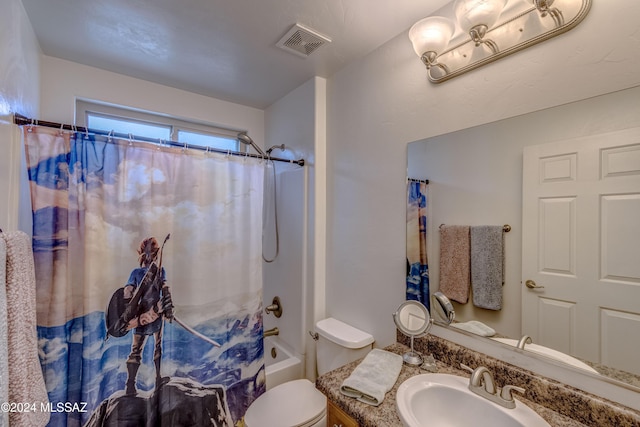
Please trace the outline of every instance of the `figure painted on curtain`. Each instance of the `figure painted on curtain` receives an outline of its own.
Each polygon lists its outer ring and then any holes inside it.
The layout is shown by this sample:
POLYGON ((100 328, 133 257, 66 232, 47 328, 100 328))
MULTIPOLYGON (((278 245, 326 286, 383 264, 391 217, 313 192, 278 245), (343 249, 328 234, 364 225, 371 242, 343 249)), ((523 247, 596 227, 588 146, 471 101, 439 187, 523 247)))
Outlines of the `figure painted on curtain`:
POLYGON ((162 328, 163 316, 171 320, 173 316, 173 308, 170 291, 166 281, 166 273, 164 267, 160 267, 160 272, 151 273, 155 277, 148 277, 150 284, 146 289, 142 286, 145 282, 145 276, 149 276, 150 266, 157 258, 160 247, 155 237, 149 237, 142 241, 138 250, 138 260, 140 267, 133 270, 124 288, 124 298, 128 308, 125 312, 124 320, 128 322, 128 329, 133 329, 133 338, 131 352, 127 360, 127 370, 126 395, 136 395, 136 377, 141 361, 142 352, 148 336, 154 335, 154 360, 156 375, 156 388, 160 386, 162 381, 160 370, 162 351, 162 328), (136 290, 143 292, 137 304, 132 300, 136 290))
POLYGON ((137 251, 139 266, 131 271, 129 278, 124 287, 116 291, 110 305, 110 312, 115 313, 106 317, 113 319, 108 328, 108 333, 115 336, 124 336, 129 330, 133 330, 131 351, 126 363, 127 368, 126 395, 132 396, 137 394, 136 385, 136 377, 141 363, 142 353, 147 339, 150 335, 154 335, 154 353, 153 357, 156 374, 156 388, 169 379, 161 376, 163 318, 173 319, 173 305, 164 267, 158 267, 158 256, 161 249, 155 237, 150 237, 142 240, 137 251), (116 308, 113 304, 118 305, 120 309, 116 308))

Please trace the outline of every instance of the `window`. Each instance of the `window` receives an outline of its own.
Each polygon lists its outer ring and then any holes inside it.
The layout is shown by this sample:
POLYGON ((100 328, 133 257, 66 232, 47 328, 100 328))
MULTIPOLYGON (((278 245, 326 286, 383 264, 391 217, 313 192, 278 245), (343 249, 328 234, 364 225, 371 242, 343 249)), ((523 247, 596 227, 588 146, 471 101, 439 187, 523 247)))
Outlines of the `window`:
POLYGON ((191 146, 209 147, 217 149, 238 151, 245 148, 244 144, 240 144, 237 140, 238 131, 174 118, 156 114, 132 110, 121 107, 110 106, 87 101, 77 100, 76 121, 79 126, 84 126, 90 129, 131 135, 167 141, 173 141, 187 144, 191 146))
POLYGON ((211 134, 201 132, 179 129, 178 132, 178 141, 183 141, 194 145, 207 146, 221 149, 238 151, 238 143, 237 139, 233 138, 218 136, 211 134))
POLYGON ((109 131, 113 130, 116 133, 128 134, 166 140, 170 140, 172 131, 171 126, 151 123, 147 123, 123 117, 109 116, 88 111, 86 114, 86 121, 87 127, 91 129, 109 131))

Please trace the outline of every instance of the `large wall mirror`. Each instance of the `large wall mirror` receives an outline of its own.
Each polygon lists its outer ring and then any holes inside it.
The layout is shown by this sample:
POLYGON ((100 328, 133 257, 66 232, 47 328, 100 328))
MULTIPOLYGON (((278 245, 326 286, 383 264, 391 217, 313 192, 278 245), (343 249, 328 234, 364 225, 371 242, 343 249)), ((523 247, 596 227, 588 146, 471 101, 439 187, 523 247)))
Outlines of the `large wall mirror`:
POLYGON ((541 360, 552 359, 584 371, 595 380, 612 381, 635 393, 640 392, 640 365, 636 363, 640 345, 640 148, 640 86, 409 143, 407 178, 428 180, 427 241, 430 293, 438 291, 439 277, 440 225, 510 225, 512 230, 504 235, 504 280, 501 310, 488 310, 475 307, 471 298, 466 304, 454 303, 456 322, 478 321, 496 331, 496 335, 480 338, 494 345, 534 354, 541 360), (593 181, 561 194, 536 190, 540 183, 581 180, 588 168, 593 169, 593 181), (575 196, 585 188, 607 193, 593 196, 594 205, 582 206, 575 196), (588 292, 580 275, 585 268, 590 268, 599 280, 588 292), (621 187, 601 190, 602 177, 613 177, 608 181, 624 182, 621 187), (598 255, 598 259, 582 260, 584 249, 598 255), (592 223, 583 223, 582 218, 595 214, 592 223), (580 163, 588 157, 590 164, 580 163))

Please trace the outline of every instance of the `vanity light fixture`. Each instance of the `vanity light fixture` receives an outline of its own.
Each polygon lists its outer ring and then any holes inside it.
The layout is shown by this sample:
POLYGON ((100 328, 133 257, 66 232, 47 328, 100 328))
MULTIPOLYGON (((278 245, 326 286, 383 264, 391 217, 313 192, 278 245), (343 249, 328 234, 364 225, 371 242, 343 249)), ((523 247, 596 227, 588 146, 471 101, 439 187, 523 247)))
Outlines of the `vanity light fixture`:
POLYGON ((409 34, 414 50, 426 67, 429 80, 433 83, 440 83, 486 64, 570 30, 583 20, 591 7, 591 0, 454 0, 441 9, 441 16, 430 16, 419 21, 410 29, 409 34))

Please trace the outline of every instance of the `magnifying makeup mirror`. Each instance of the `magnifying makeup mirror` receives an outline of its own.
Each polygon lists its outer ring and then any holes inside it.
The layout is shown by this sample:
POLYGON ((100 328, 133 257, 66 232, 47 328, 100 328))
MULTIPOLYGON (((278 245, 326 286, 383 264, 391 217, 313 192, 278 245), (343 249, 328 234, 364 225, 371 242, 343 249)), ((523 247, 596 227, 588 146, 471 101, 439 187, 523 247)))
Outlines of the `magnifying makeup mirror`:
POLYGON ((409 365, 421 365, 423 362, 422 356, 414 351, 414 338, 425 336, 430 329, 433 323, 428 310, 423 304, 418 301, 413 300, 409 300, 402 303, 393 315, 394 322, 399 330, 404 334, 410 337, 411 343, 411 347, 410 352, 404 353, 403 358, 404 362, 409 365))

